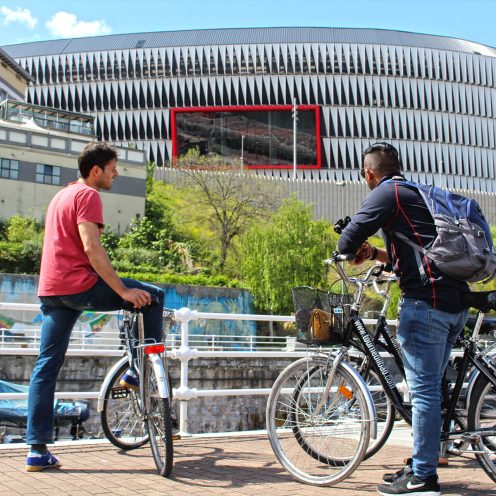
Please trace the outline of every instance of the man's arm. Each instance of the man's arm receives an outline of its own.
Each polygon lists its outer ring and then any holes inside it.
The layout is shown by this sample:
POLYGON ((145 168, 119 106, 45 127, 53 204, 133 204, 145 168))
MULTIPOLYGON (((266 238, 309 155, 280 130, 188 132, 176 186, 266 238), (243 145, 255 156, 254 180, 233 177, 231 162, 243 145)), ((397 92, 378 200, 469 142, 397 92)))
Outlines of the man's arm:
POLYGON ((96 273, 124 300, 132 303, 136 309, 151 303, 151 297, 149 293, 143 290, 126 287, 113 268, 106 252, 101 243, 100 236, 100 232, 97 224, 90 222, 81 222, 78 226, 80 237, 83 244, 84 251, 96 273))
MULTIPOLYGON (((338 243, 338 248, 341 253, 349 253, 358 254, 357 263, 369 259, 373 254, 373 248, 365 241, 371 236, 387 224, 390 219, 395 215, 396 209, 396 200, 393 183, 385 185, 380 185, 369 193, 360 210, 352 219, 350 223, 343 231, 338 243)), ((378 249, 376 260, 383 262, 387 262, 388 258, 386 250, 378 249)))

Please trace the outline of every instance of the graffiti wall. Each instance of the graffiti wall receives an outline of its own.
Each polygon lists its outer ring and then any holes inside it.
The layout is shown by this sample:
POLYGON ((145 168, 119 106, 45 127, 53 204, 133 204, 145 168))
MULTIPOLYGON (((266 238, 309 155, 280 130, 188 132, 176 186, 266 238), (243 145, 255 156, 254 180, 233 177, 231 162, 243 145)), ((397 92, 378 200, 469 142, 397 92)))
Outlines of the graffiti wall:
MULTIPOLYGON (((193 286, 159 285, 166 291, 165 303, 168 308, 177 309, 185 307, 201 312, 234 313, 246 314, 253 313, 252 300, 251 294, 246 290, 230 288, 217 288, 193 286)), ((9 310, 0 308, 0 340, 16 339, 21 334, 29 341, 39 330, 41 323, 41 311, 32 311, 9 310)), ((0 274, 0 302, 9 303, 40 303, 36 296, 38 277, 25 275, 0 274)), ((87 342, 102 339, 104 335, 109 336, 108 331, 118 331, 118 317, 114 315, 84 312, 74 328, 72 335, 72 340, 83 339, 87 342)), ((256 322, 227 320, 198 320, 190 322, 190 334, 207 335, 225 335, 252 336, 256 334, 256 322)))

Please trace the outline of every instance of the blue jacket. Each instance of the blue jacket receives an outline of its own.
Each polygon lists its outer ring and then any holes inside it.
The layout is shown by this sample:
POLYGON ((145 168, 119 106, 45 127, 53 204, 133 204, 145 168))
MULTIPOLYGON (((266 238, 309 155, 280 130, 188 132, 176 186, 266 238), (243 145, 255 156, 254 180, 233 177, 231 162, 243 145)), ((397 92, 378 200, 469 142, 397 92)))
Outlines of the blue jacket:
POLYGON ((401 179, 384 183, 392 177, 386 177, 380 183, 366 198, 360 210, 344 230, 338 244, 338 248, 341 253, 355 253, 364 241, 382 228, 385 245, 395 273, 399 278, 399 284, 404 297, 424 300, 434 308, 451 313, 458 313, 464 309, 461 299, 461 293, 469 290, 466 283, 453 279, 441 272, 432 261, 424 257, 424 270, 429 279, 422 281, 412 247, 394 236, 394 232, 400 232, 416 243, 426 246, 435 238, 436 232, 432 218, 418 191, 403 185, 401 179))

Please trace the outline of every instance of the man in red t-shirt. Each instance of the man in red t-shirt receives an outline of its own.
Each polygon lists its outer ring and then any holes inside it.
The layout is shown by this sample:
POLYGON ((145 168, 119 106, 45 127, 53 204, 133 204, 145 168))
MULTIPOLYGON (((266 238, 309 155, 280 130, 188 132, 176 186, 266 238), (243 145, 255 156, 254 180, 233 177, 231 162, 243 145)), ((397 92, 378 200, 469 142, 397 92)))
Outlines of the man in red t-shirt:
MULTIPOLYGON (((54 415, 53 407, 56 379, 64 360, 72 328, 83 310, 108 311, 121 309, 124 302, 130 302, 137 308, 150 304, 153 295, 158 298, 159 304, 150 308, 144 315, 145 336, 161 342, 162 312, 164 301, 164 292, 160 288, 130 279, 119 278, 112 266, 100 240, 103 218, 100 190, 110 190, 114 179, 118 176, 116 150, 103 143, 89 143, 77 158, 81 178, 57 193, 50 203, 46 216, 44 240, 38 289, 43 317, 39 355, 32 373, 29 391, 26 441, 31 447, 25 467, 29 471, 38 471, 48 468, 61 466, 59 460, 47 450, 47 444, 53 442, 54 415)), ((123 383, 129 387, 137 387, 136 371, 129 370, 123 377, 123 383)))

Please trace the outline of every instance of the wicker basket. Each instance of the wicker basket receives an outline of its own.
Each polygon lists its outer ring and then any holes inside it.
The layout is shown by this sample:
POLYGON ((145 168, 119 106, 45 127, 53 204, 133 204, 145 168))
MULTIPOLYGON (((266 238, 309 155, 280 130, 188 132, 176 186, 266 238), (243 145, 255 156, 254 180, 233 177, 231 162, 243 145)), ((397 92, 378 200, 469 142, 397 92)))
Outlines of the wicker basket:
POLYGON ((325 344, 330 345, 343 343, 344 337, 344 333, 347 324, 352 297, 348 295, 335 294, 307 287, 297 287, 292 290, 293 299, 295 311, 295 317, 297 332, 297 341, 310 345, 321 345, 325 344))

